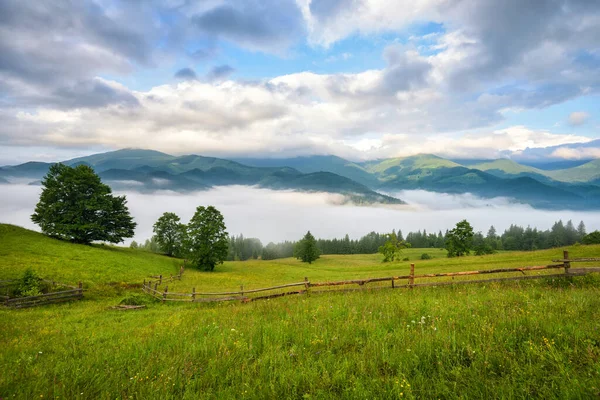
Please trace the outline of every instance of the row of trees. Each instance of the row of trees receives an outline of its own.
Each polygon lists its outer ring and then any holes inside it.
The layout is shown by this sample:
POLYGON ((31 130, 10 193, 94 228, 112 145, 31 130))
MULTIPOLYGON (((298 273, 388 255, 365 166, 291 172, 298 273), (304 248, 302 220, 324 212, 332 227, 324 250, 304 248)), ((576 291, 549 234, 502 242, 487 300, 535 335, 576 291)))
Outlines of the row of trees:
POLYGON ((166 255, 188 259, 197 269, 212 271, 216 265, 221 263, 227 258, 229 247, 229 240, 222 214, 213 206, 199 206, 188 224, 182 224, 179 217, 174 213, 166 212, 154 224, 154 239, 158 246, 166 255))

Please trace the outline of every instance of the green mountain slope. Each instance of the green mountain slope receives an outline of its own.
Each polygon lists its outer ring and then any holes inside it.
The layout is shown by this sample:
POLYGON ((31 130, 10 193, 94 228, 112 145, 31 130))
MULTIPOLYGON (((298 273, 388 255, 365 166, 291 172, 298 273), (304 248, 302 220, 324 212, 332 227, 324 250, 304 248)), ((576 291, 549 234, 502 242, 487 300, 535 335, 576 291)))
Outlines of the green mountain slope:
POLYGON ((484 171, 500 171, 506 174, 510 174, 515 175, 525 173, 531 173, 543 175, 543 171, 536 168, 531 167, 523 165, 511 160, 507 159, 499 159, 491 161, 472 165, 471 164, 470 168, 479 170, 484 171))
POLYGON ((15 226, 6 224, 0 224, 0 276, 4 279, 14 279, 20 277, 27 268, 32 268, 43 277, 67 284, 72 284, 82 281, 86 283, 86 288, 102 286, 112 283, 116 286, 120 286, 126 283, 137 284, 153 275, 168 275, 177 273, 183 261, 147 252, 120 247, 97 245, 88 246, 75 244, 50 238, 39 233, 15 226))
POLYGON ((80 157, 62 162, 69 166, 81 164, 86 164, 92 166, 97 172, 104 171, 111 169, 132 169, 143 166, 156 167, 174 159, 175 157, 158 151, 138 149, 121 149, 121 150, 91 155, 92 156, 80 157))
POLYGON ((600 180, 600 159, 597 159, 576 167, 567 169, 551 171, 546 171, 547 175, 553 179, 565 182, 588 182, 600 180))
POLYGON ((276 159, 258 159, 254 158, 240 159, 236 160, 243 164, 258 167, 291 167, 303 173, 326 172, 330 172, 353 180, 367 186, 376 186, 377 182, 377 178, 362 166, 358 164, 336 156, 328 155, 317 155, 312 156, 276 159))
POLYGON ((453 162, 434 155, 425 154, 421 155, 399 158, 395 158, 364 163, 363 166, 367 171, 375 175, 382 181, 392 180, 401 175, 407 171, 421 170, 422 171, 433 170, 439 168, 448 168, 459 167, 460 165, 453 162))

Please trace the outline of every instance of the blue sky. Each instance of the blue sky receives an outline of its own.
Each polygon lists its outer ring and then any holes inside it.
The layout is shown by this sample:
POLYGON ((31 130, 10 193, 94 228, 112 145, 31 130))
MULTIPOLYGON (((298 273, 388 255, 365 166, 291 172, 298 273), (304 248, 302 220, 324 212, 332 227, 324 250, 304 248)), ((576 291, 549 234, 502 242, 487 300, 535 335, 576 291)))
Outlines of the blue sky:
POLYGON ((150 148, 175 154, 193 153, 226 157, 284 157, 314 154, 333 154, 357 160, 431 153, 454 158, 518 156, 527 148, 571 146, 571 151, 553 152, 549 157, 600 158, 600 147, 575 145, 600 138, 600 24, 600 3, 581 0, 551 0, 533 3, 511 0, 496 2, 422 0, 416 8, 413 1, 335 0, 209 0, 158 0, 139 2, 96 0, 39 2, 5 1, 0 5, 0 53, 0 165, 33 159, 53 160, 124 147, 150 148))

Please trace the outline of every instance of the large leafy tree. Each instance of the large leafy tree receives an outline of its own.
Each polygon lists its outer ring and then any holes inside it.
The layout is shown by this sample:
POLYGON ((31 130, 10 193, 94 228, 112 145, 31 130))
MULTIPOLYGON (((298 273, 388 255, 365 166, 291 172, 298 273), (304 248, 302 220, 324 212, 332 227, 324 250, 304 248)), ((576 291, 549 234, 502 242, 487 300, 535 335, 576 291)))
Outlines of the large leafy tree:
POLYGON ((199 269, 209 271, 213 271, 216 265, 221 263, 226 259, 228 252, 228 235, 222 214, 214 206, 199 206, 187 226, 186 243, 186 254, 192 265, 199 269))
POLYGON ((395 232, 391 232, 393 233, 387 235, 388 239, 383 245, 379 247, 378 251, 384 256, 383 262, 392 262, 400 257, 402 249, 406 248, 411 246, 411 245, 398 237, 395 232))
POLYGON ((472 248, 473 237, 474 235, 473 229, 467 220, 462 220, 456 224, 455 228, 448 232, 446 240, 446 248, 448 251, 448 257, 453 257, 458 256, 458 257, 469 254, 472 248))
POLYGON ((153 230, 157 241, 162 251, 171 256, 176 255, 180 255, 182 248, 182 243, 184 235, 185 225, 180 223, 180 218, 175 213, 165 212, 156 222, 153 227, 153 230))
POLYGON ((297 243, 295 247, 294 256, 299 259, 303 262, 307 262, 310 264, 314 261, 320 257, 320 251, 317 245, 317 242, 313 235, 308 231, 304 237, 297 243))
POLYGON ((110 187, 102 183, 100 178, 91 167, 84 165, 70 167, 63 164, 53 164, 42 181, 43 189, 39 201, 31 218, 33 222, 39 225, 43 233, 54 237, 79 243, 88 244, 94 241, 104 241, 114 243, 118 243, 134 235, 136 224, 132 219, 127 208, 125 196, 113 196, 110 187))

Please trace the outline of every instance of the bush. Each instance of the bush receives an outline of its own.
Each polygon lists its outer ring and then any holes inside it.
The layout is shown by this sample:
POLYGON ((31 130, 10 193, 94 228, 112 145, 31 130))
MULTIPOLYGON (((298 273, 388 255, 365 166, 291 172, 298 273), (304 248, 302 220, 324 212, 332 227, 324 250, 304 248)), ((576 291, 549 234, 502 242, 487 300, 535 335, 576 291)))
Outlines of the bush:
POLYGON ((29 268, 25 271, 23 275, 19 281, 19 285, 17 290, 15 294, 20 297, 24 297, 35 296, 42 294, 46 288, 46 285, 43 283, 42 278, 37 275, 33 270, 29 268))
POLYGON ((424 254, 421 254, 420 259, 423 260, 428 260, 433 258, 432 256, 426 253, 422 253, 424 254))
POLYGON ((402 260, 405 261, 409 261, 410 260, 409 257, 406 257, 402 260))

